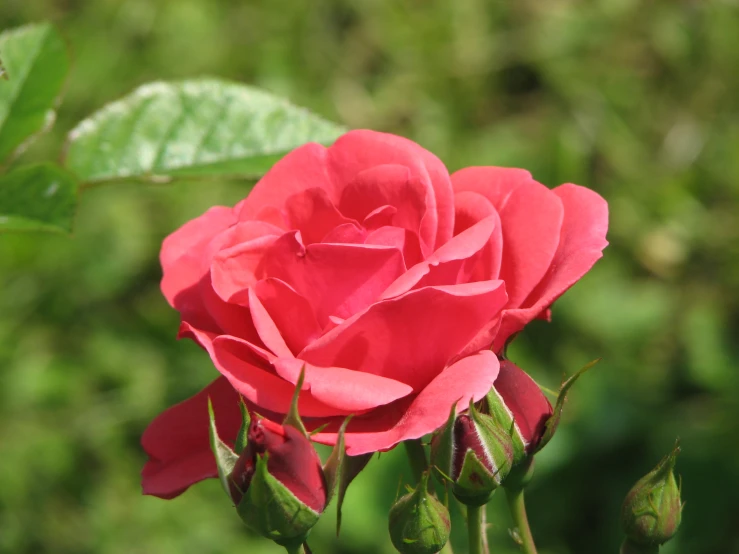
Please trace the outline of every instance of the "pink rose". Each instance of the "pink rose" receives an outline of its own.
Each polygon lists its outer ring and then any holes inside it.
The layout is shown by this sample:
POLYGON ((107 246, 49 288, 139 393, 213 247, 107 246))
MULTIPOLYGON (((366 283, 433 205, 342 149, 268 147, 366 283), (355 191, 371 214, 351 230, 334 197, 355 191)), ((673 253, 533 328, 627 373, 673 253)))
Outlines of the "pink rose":
POLYGON ((257 413, 279 420, 288 408, 301 368, 306 367, 299 408, 308 428, 329 424, 314 440, 332 445, 340 421, 354 413, 345 438, 349 455, 390 449, 400 441, 419 437, 442 426, 454 401, 462 409, 485 395, 498 377, 499 363, 495 354, 509 337, 535 318, 547 317, 550 304, 589 270, 606 245, 607 207, 602 197, 587 189, 567 183, 550 191, 522 170, 490 167, 468 168, 449 176, 445 166, 429 152, 402 137, 368 131, 351 131, 329 148, 310 143, 285 156, 235 208, 215 207, 167 237, 161 251, 163 293, 182 318, 180 335, 194 339, 207 351, 221 376, 199 393, 158 416, 141 439, 150 458, 143 471, 143 492, 169 499, 195 482, 217 474, 208 443, 207 396, 212 398, 221 437, 235 437, 240 422, 239 393, 257 413))

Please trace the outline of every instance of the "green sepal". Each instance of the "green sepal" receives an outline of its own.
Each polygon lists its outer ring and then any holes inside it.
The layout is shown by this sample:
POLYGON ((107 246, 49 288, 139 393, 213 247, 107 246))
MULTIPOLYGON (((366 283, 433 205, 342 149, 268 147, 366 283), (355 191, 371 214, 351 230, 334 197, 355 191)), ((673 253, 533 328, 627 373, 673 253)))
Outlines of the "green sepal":
POLYGON ((305 364, 301 369, 295 388, 289 409, 283 422, 283 425, 289 425, 301 431, 305 437, 309 436, 304 424, 300 417, 298 407, 299 395, 303 385, 305 376, 305 364))
POLYGON ((346 457, 345 448, 345 432, 348 424, 353 416, 348 416, 344 421, 339 430, 336 442, 329 457, 323 466, 323 470, 327 485, 327 497, 326 504, 328 505, 332 499, 340 480, 343 463, 346 457))
POLYGON ((242 424, 237 435, 235 443, 235 452, 240 455, 246 447, 248 442, 248 433, 251 422, 251 418, 247 407, 242 397, 240 399, 239 407, 240 407, 242 418, 242 424))
POLYGON ((310 530, 318 520, 320 515, 300 501, 291 491, 268 472, 268 453, 257 455, 255 472, 250 484, 237 508, 242 521, 253 531, 289 549, 296 548, 305 541, 310 530))
POLYGON ((503 428, 508 429, 513 448, 513 464, 516 465, 523 461, 527 456, 526 451, 526 446, 517 428, 512 414, 504 403, 503 399, 495 389, 491 388, 487 394, 483 406, 489 415, 503 428))
POLYGON ((339 477, 337 497, 337 521, 336 532, 338 537, 340 532, 342 517, 342 508, 345 495, 350 484, 367 465, 373 456, 373 452, 356 456, 349 456, 345 454, 339 477))
POLYGON ((443 548, 448 540, 451 526, 448 509, 428 489, 429 472, 425 472, 416 488, 396 501, 390 510, 389 519, 389 531, 392 542, 396 549, 402 554, 436 554, 443 548))
POLYGON ((635 484, 627 495, 622 506, 621 520, 623 531, 632 542, 646 546, 658 546, 669 540, 676 532, 681 522, 683 505, 681 501, 681 490, 674 474, 677 456, 681 452, 677 441, 671 453, 663 458, 655 468, 635 484))
POLYGON ((597 358, 584 366, 569 378, 562 383, 552 415, 545 423, 545 429, 541 439, 534 453, 539 451, 551 440, 555 433, 559 424, 563 407, 569 390, 579 378, 582 375, 598 363, 602 358, 597 358))
POLYGON ((209 424, 210 446, 216 461, 219 479, 226 494, 231 498, 231 494, 229 484, 229 477, 239 456, 224 442, 219 437, 217 431, 214 412, 210 396, 208 400, 209 424))
POLYGON ((454 496, 462 503, 466 505, 480 506, 488 503, 499 484, 495 477, 484 465, 478 458, 474 451, 468 450, 465 455, 461 471, 459 476, 454 485, 453 490, 454 496))
POLYGON ((451 481, 454 450, 454 427, 457 415, 457 402, 454 402, 451 408, 449 416, 446 423, 437 431, 432 439, 430 453, 431 466, 435 469, 434 474, 441 483, 445 486, 447 480, 451 481))
POLYGON ((490 415, 486 415, 479 412, 472 401, 470 401, 469 413, 475 425, 479 439, 484 449, 489 455, 490 461, 495 468, 493 476, 498 485, 507 477, 514 463, 515 455, 513 440, 511 435, 512 431, 510 427, 502 426, 496 418, 490 415))

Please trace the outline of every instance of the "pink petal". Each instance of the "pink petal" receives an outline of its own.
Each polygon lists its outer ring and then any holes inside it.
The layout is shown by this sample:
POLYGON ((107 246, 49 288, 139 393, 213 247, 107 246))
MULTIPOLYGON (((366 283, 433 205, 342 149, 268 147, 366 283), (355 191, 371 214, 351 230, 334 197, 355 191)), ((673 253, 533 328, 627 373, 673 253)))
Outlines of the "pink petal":
POLYGON ((419 240, 416 233, 403 228, 391 226, 383 226, 369 233, 364 241, 364 244, 392 247, 402 252, 405 267, 411 267, 421 261, 423 257, 419 240))
POLYGON ((256 330, 263 344, 273 353, 278 356, 286 356, 291 357, 292 353, 286 343, 275 323, 266 309, 257 296, 252 288, 248 288, 248 302, 252 320, 256 330))
POLYGON ((485 247, 494 231, 496 223, 496 218, 492 216, 477 223, 454 237, 425 260, 412 267, 388 287, 382 294, 382 298, 390 298, 404 293, 414 288, 433 285, 451 285, 468 281, 468 275, 462 273, 467 266, 468 260, 472 260, 469 270, 473 267, 475 256, 485 247))
POLYGON ((492 167, 472 167, 457 172, 452 176, 455 192, 468 191, 476 192, 488 198, 500 216, 503 238, 503 250, 500 276, 505 282, 509 297, 509 308, 518 308, 547 272, 557 249, 564 211, 561 201, 557 195, 532 179, 528 173, 520 170, 492 167))
POLYGON ((329 406, 335 407, 341 413, 358 413, 387 404, 411 394, 414 390, 409 386, 393 379, 338 367, 318 367, 296 358, 279 358, 272 362, 278 374, 291 383, 297 382, 301 369, 305 368, 305 384, 314 398, 329 406))
POLYGON ((447 170, 438 158, 414 142, 398 136, 366 130, 354 130, 340 137, 330 149, 330 165, 335 182, 343 186, 352 181, 356 175, 365 170, 380 165, 400 165, 409 168, 412 177, 420 179, 427 191, 425 200, 426 214, 422 223, 421 237, 436 236, 435 241, 429 245, 433 250, 450 239, 453 231, 454 212, 452 188, 447 170))
POLYGON ((318 323, 308 301, 287 284, 279 279, 269 278, 258 282, 251 288, 254 292, 268 313, 291 352, 298 353, 311 341, 317 338, 321 332, 321 328, 318 323))
MULTIPOLYGON (((370 245, 317 243, 305 246, 301 243, 299 235, 293 233, 285 235, 277 241, 264 258, 264 274, 285 281, 310 302, 319 324, 325 325, 331 315, 346 318, 364 309, 375 301, 386 287, 405 271, 402 253, 397 249, 370 245)), ((238 260, 234 259, 233 271, 238 272, 238 260)))
POLYGON ((503 238, 500 220, 496 210, 487 198, 476 192, 463 191, 455 194, 455 236, 472 227, 481 221, 489 217, 493 217, 495 221, 495 227, 487 243, 480 252, 470 275, 470 281, 497 279, 500 273, 503 249, 503 238))
MULTIPOLYGON (((238 338, 221 335, 213 340, 212 359, 220 373, 225 376, 234 388, 251 402, 272 412, 285 414, 289 409, 295 386, 272 372, 272 368, 255 351, 254 346, 238 338)), ((308 417, 323 417, 350 414, 320 402, 308 390, 300 393, 299 408, 301 415, 308 417)))
POLYGON ((499 280, 442 287, 430 287, 411 291, 401 296, 375 303, 365 311, 351 318, 306 347, 299 357, 314 365, 328 367, 342 367, 382 376, 406 383, 418 391, 425 387, 445 366, 490 320, 494 319, 506 301, 503 284, 499 280))
POLYGON ((380 213, 388 214, 387 206, 394 208, 395 212, 392 217, 392 225, 420 234, 422 242, 428 249, 432 248, 435 241, 436 228, 421 230, 421 223, 426 212, 427 187, 417 178, 413 177, 409 168, 397 165, 380 165, 363 171, 357 175, 342 191, 339 206, 343 214, 358 221, 363 221, 371 215, 376 218, 380 217, 380 213), (374 212, 379 209, 383 211, 379 213, 374 212))
POLYGON ((534 318, 546 316, 548 307, 587 272, 602 255, 602 250, 607 246, 608 208, 606 201, 596 193, 586 188, 571 184, 565 184, 552 190, 563 202, 565 213, 558 248, 548 271, 523 304, 522 309, 505 310, 502 327, 496 342, 496 348, 502 347, 508 337, 521 329, 534 318))
POLYGON ((219 377, 196 395, 170 408, 155 418, 143 434, 142 445, 149 457, 142 473, 143 493, 164 498, 172 498, 179 495, 194 483, 218 475, 209 442, 209 420, 207 408, 208 396, 213 403, 219 436, 226 442, 231 442, 235 439, 241 424, 238 395, 225 378, 219 377))
MULTIPOLYGON (((353 419, 348 426, 346 437, 347 454, 354 456, 370 452, 388 450, 403 440, 419 438, 441 427, 448 418, 452 406, 456 401, 458 412, 466 409, 470 400, 476 401, 482 398, 490 389, 498 373, 499 364, 496 356, 491 351, 483 351, 458 361, 441 372, 414 398, 400 400, 392 404, 353 419)), ((322 432, 313 436, 315 441, 327 444, 334 444, 336 440, 336 432, 322 432)))
POLYGON ((296 149, 285 156, 272 167, 254 187, 246 199, 235 208, 241 221, 255 219, 258 213, 266 207, 283 208, 288 198, 307 189, 318 188, 325 190, 331 200, 336 200, 336 195, 334 183, 327 171, 327 149, 321 145, 310 143, 296 149))
POLYGON ((323 238, 337 226, 345 224, 358 224, 358 222, 342 215, 334 205, 325 190, 318 188, 310 188, 293 195, 286 200, 285 208, 286 218, 290 229, 300 231, 304 244, 311 244, 317 242, 321 242, 323 238))

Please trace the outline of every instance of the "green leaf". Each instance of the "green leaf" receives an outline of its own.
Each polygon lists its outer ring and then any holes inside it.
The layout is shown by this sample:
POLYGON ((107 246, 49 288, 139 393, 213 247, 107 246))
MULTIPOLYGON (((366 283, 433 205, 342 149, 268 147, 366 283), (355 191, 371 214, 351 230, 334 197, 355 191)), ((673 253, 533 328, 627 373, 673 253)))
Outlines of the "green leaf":
POLYGON ((210 442, 211 450, 215 457, 219 478, 223 488, 227 495, 231 498, 231 494, 228 479, 238 459, 238 455, 224 442, 219 438, 216 425, 214 412, 210 398, 208 398, 209 428, 210 442))
POLYGON ((212 176, 259 177, 287 152, 307 142, 332 143, 345 129, 259 89, 235 83, 213 79, 202 79, 174 83, 156 82, 142 86, 128 96, 107 106, 80 123, 69 135, 66 163, 84 182, 94 183, 116 179, 154 179, 193 176, 212 176))
POLYGON ((35 24, 0 33, 0 54, 3 60, 4 68, 0 67, 0 74, 6 73, 7 79, 0 81, 0 161, 18 149, 28 138, 50 126, 55 116, 53 109, 68 71, 69 61, 64 42, 54 28, 49 23, 35 24))
POLYGON ((349 422, 354 417, 350 415, 345 419, 340 428, 338 434, 337 439, 330 455, 322 469, 327 483, 327 497, 326 504, 328 505, 332 499, 339 483, 344 460, 346 459, 345 446, 345 432, 349 422))
POLYGON ((76 204, 77 184, 73 176, 64 170, 51 163, 22 166, 0 177, 0 231, 71 231, 76 204))

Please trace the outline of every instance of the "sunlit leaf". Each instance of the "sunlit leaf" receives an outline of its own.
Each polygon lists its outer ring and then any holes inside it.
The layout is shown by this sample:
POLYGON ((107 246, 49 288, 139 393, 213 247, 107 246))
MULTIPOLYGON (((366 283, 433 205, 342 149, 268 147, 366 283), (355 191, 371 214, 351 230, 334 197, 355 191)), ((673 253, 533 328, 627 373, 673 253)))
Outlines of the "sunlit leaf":
POLYGON ((120 100, 108 105, 79 124, 69 135, 66 164, 82 181, 92 183, 116 179, 152 179, 182 176, 218 176, 258 177, 263 174, 285 153, 307 142, 332 143, 344 129, 282 99, 252 87, 214 79, 203 79, 174 83, 157 82, 145 85, 120 100))
POLYGON ((66 171, 53 164, 46 163, 20 167, 0 177, 0 231, 33 231, 37 230, 54 231, 71 231, 76 202, 77 184, 73 176, 66 171))
POLYGON ((69 62, 64 43, 56 30, 48 22, 7 31, 0 34, 0 54, 3 64, 0 68, 0 75, 5 75, 5 79, 0 79, 0 162, 17 149, 30 137, 48 127, 53 121, 55 115, 53 109, 60 92, 68 70, 69 62))

